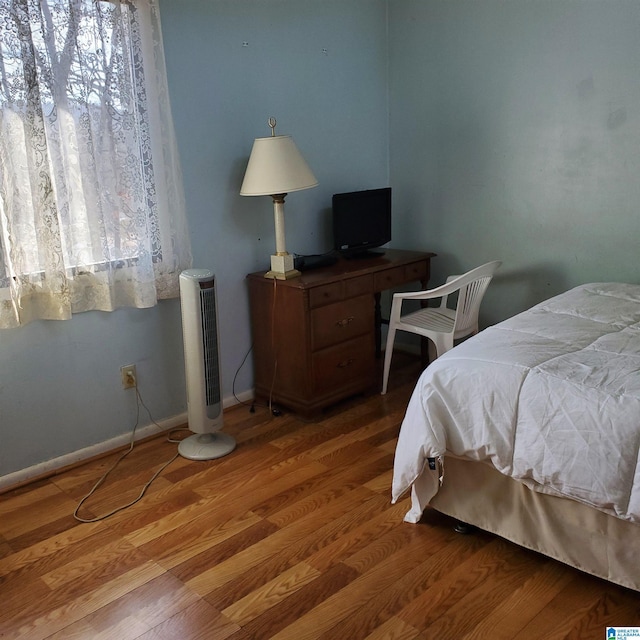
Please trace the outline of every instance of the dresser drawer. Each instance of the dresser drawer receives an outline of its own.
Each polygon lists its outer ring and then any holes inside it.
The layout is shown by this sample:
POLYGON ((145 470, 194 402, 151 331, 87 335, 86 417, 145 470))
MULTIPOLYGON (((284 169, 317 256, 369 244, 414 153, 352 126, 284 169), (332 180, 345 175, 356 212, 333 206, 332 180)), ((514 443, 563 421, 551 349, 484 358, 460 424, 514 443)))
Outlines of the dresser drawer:
POLYGON ((362 295, 367 294, 371 295, 374 291, 373 286, 373 275, 369 274, 369 275, 353 278, 346 279, 344 282, 344 298, 351 298, 362 295))
POLYGON ((375 291, 379 292, 396 287, 406 282, 405 271, 405 267, 403 266, 387 269, 375 274, 374 279, 374 283, 375 291))
POLYGON ((317 352, 313 356, 314 386, 314 392, 319 395, 326 394, 343 389, 364 389, 372 385, 376 369, 372 333, 317 352))
POLYGON ((360 335, 373 332, 374 324, 374 301, 370 295, 365 295, 314 309, 311 313, 312 350, 314 351, 346 341, 360 335))
POLYGON ((343 282, 335 282, 311 288, 309 292, 309 304, 311 309, 312 309, 339 301, 343 298, 343 282))
POLYGON ((428 266, 426 261, 421 261, 405 266, 405 281, 409 282, 414 281, 420 281, 426 279, 428 275, 428 266))

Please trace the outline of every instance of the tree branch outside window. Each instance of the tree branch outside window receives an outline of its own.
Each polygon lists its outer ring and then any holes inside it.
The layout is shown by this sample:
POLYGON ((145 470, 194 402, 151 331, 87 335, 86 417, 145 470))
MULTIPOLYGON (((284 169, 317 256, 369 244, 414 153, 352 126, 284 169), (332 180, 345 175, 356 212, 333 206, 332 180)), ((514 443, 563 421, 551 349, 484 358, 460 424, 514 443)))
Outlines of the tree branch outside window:
POLYGON ((160 299, 179 296, 178 274, 191 264, 181 173, 170 111, 157 0, 115 1, 89 0, 0 0, 0 327, 20 326, 34 319, 66 319, 73 313, 95 309, 106 311, 125 306, 151 307, 160 299))

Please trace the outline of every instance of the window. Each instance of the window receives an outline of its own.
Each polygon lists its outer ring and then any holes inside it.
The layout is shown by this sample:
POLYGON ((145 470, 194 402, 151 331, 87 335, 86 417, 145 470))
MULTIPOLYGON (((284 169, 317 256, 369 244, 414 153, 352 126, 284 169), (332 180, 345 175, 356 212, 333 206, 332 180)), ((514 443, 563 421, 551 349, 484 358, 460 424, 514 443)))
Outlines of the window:
POLYGON ((157 0, 0 0, 0 327, 18 326, 36 318, 64 319, 73 313, 95 309, 108 311, 123 306, 150 307, 160 299, 179 295, 178 274, 191 263, 180 169, 168 98, 157 0))

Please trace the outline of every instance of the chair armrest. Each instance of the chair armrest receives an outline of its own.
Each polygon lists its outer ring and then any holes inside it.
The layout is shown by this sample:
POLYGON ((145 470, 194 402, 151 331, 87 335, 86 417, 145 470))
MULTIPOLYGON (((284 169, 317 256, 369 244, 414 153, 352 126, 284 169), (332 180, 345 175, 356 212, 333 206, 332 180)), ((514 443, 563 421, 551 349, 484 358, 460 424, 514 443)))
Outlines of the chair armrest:
POLYGON ((442 285, 433 289, 414 292, 400 292, 392 294, 394 299, 405 300, 425 300, 443 297, 455 292, 463 285, 459 281, 465 276, 450 276, 445 284, 442 285))

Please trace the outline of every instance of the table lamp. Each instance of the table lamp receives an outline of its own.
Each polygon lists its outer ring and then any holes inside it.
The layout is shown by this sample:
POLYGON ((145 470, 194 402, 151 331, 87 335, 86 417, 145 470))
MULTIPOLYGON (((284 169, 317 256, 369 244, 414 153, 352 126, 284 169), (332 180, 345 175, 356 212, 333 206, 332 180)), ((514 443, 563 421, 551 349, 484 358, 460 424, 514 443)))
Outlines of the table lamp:
POLYGON ((287 279, 300 275, 299 271, 295 269, 293 256, 286 251, 285 242, 284 201, 288 193, 315 187, 319 183, 289 135, 275 135, 276 120, 270 117, 271 137, 255 138, 240 192, 241 196, 260 196, 269 195, 273 198, 275 227, 276 251, 271 257, 271 270, 264 274, 266 278, 287 279))

